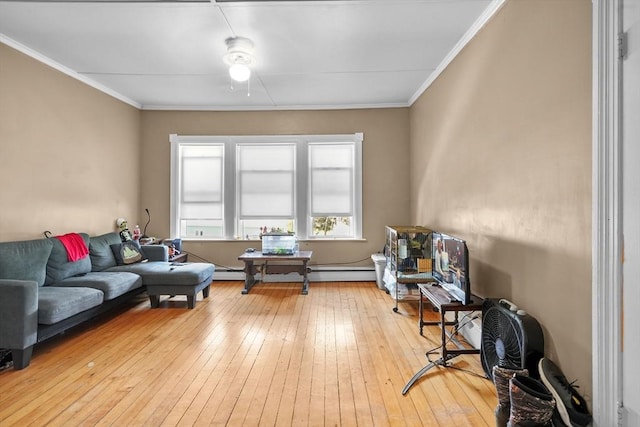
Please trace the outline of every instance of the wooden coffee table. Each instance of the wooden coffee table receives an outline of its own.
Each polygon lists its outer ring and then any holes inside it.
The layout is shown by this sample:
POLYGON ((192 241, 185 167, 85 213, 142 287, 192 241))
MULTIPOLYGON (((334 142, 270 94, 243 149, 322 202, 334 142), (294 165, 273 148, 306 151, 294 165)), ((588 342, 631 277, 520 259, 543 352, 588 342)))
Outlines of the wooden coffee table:
POLYGON ((285 274, 295 272, 303 276, 302 294, 307 296, 309 287, 308 274, 310 270, 307 265, 310 260, 312 255, 312 251, 300 251, 290 255, 272 255, 264 254, 258 250, 254 252, 245 252, 237 258, 244 262, 245 266, 244 270, 245 274, 245 285, 242 294, 248 294, 250 289, 256 284, 255 275, 258 270, 258 265, 261 265, 260 270, 262 275, 269 274, 285 274))

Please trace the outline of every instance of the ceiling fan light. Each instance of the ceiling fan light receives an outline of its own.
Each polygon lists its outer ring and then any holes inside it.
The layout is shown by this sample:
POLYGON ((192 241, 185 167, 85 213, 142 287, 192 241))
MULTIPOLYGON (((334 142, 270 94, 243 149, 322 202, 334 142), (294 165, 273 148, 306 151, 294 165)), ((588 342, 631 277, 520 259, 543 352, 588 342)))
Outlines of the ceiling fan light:
POLYGON ((249 80, 251 73, 251 66, 255 64, 255 59, 253 55, 254 51, 254 46, 252 41, 247 38, 241 37, 233 37, 225 40, 227 47, 227 53, 224 55, 223 60, 229 67, 229 73, 232 80, 239 82, 243 82, 249 80))
POLYGON ((230 66, 229 71, 230 77, 234 80, 238 82, 242 82, 247 81, 250 77, 251 73, 251 69, 247 66, 243 64, 234 64, 230 66))

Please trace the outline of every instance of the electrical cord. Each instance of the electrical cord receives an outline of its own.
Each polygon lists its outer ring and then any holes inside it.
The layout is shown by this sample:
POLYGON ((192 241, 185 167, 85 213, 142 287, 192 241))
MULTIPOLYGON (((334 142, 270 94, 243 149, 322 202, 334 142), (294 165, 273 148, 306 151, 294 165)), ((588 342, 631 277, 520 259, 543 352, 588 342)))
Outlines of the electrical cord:
MULTIPOLYGON (((472 313, 466 313, 463 317, 458 323, 451 328, 449 332, 448 337, 444 344, 445 346, 450 343, 453 339, 453 335, 455 334, 462 328, 467 324, 474 320, 480 316, 477 315, 472 318, 465 321, 465 319, 469 317, 472 313)), ((434 362, 429 357, 429 355, 437 353, 444 346, 441 344, 437 346, 426 352, 426 357, 429 362, 434 362)))
MULTIPOLYGON (((480 378, 487 379, 487 377, 476 373, 467 369, 461 368, 451 365, 439 364, 435 361, 431 359, 431 355, 439 353, 443 346, 442 344, 427 351, 425 355, 429 363, 433 363, 437 366, 454 369, 468 374, 476 376, 480 378)), ((469 318, 472 314, 473 313, 466 313, 463 317, 458 323, 451 328, 449 332, 448 337, 444 344, 445 346, 453 341, 453 335, 455 334, 466 325, 475 320, 479 318, 479 315, 474 315, 473 317, 469 318), (467 320, 464 319, 468 318, 467 320)))
POLYGON ((483 379, 489 380, 489 378, 487 376, 478 374, 478 373, 472 371, 467 369, 461 368, 451 365, 447 365, 447 369, 448 368, 460 371, 483 379))
POLYGON ((360 263, 365 261, 370 260, 370 257, 366 257, 361 259, 353 261, 339 262, 320 264, 311 264, 314 266, 318 266, 316 267, 322 266, 326 266, 343 265, 347 265, 360 263))
MULTIPOLYGON (((194 257, 202 261, 213 264, 217 267, 223 268, 231 272, 242 272, 245 270, 242 268, 238 269, 237 267, 232 267, 220 264, 215 263, 193 252, 185 251, 184 250, 180 253, 184 253, 194 257)), ((310 264, 307 266, 312 267, 331 266, 338 265, 343 265, 356 264, 367 260, 370 258, 364 258, 354 261, 349 261, 340 263, 324 264, 310 264)))
POLYGON ((244 270, 245 269, 234 267, 232 267, 216 263, 205 258, 193 252, 183 250, 183 251, 180 252, 196 258, 201 261, 203 261, 212 264, 217 268, 215 269, 222 268, 223 268, 230 272, 243 272, 244 270))

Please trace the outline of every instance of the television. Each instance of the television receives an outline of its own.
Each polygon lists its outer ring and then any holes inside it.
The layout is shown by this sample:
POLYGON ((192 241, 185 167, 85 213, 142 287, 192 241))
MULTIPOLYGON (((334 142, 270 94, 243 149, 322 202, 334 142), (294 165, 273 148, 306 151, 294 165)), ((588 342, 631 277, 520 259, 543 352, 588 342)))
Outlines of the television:
POLYGON ((432 241, 432 268, 433 276, 441 287, 448 292, 451 297, 465 305, 471 303, 471 297, 469 273, 469 262, 468 249, 465 241, 452 236, 437 232, 433 232, 432 241))

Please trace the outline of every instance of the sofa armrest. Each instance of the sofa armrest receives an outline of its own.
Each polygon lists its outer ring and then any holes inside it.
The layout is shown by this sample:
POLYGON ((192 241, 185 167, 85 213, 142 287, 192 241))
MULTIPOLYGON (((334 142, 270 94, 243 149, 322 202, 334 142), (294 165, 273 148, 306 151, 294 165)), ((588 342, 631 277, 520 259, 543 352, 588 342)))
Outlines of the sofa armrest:
POLYGON ((35 281, 0 279, 0 348, 13 349, 25 349, 34 345, 37 341, 38 309, 38 286, 35 281))
POLYGON ((146 257, 150 261, 168 261, 169 257, 168 252, 168 246, 159 244, 157 245, 143 245, 142 248, 146 257))

